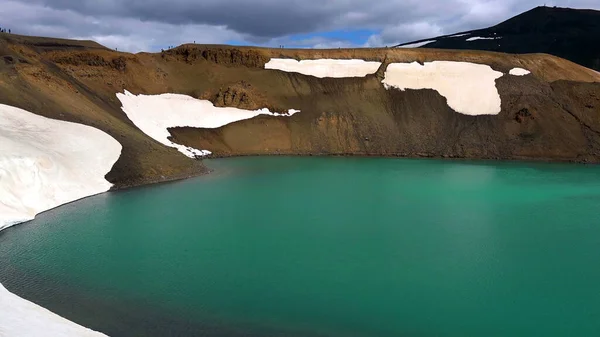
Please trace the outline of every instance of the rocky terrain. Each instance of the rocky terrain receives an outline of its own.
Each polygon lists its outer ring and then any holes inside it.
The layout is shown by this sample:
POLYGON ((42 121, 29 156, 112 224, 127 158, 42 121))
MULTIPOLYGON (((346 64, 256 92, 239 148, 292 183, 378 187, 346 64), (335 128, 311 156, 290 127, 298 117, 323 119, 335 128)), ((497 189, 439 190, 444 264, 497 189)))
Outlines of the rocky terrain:
POLYGON ((123 146, 122 154, 106 178, 117 187, 123 187, 187 177, 207 172, 201 161, 191 159, 149 137, 138 129, 122 110, 116 93, 149 94, 176 93, 209 100, 217 106, 284 111, 292 108, 302 111, 286 118, 263 115, 212 129, 204 128, 176 127, 169 130, 175 143, 211 151, 214 156, 263 155, 346 155, 545 160, 600 162, 600 73, 560 58, 545 54, 512 55, 492 52, 386 48, 374 49, 297 50, 207 45, 184 45, 159 53, 132 54, 113 51, 90 41, 76 41, 0 34, 0 102, 44 116, 93 126, 109 134, 123 146), (434 61, 458 61, 489 65, 494 70, 506 74, 495 81, 501 100, 501 112, 496 115, 470 116, 455 112, 438 91, 430 89, 410 90, 386 89, 381 83, 389 63, 414 62, 422 64, 434 61), (264 68, 271 58, 316 59, 358 59, 383 62, 378 72, 362 77, 324 78, 264 68), (532 73, 525 76, 507 75, 515 67, 527 69, 532 73))
POLYGON ((399 46, 417 43, 423 48, 483 50, 510 53, 546 53, 564 58, 584 66, 600 71, 600 11, 540 6, 512 18, 492 27, 469 31, 411 42, 399 46))

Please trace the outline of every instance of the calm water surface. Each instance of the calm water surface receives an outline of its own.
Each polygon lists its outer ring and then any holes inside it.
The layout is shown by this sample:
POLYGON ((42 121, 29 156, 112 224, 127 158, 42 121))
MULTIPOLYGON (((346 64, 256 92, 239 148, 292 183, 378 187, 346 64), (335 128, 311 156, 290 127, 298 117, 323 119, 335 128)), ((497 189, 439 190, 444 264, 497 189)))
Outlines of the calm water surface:
POLYGON ((215 173, 201 178, 95 196, 40 215, 36 220, 0 233, 0 280, 8 289, 79 323, 114 336, 415 336, 419 337, 512 336, 600 336, 600 167, 519 163, 480 163, 422 160, 330 158, 243 158, 209 161, 215 173))

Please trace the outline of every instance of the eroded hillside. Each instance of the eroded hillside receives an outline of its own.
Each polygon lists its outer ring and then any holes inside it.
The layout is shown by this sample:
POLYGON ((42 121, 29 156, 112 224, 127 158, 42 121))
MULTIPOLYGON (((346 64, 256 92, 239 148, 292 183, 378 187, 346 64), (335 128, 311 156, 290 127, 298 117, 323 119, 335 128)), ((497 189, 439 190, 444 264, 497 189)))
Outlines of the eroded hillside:
POLYGON ((134 78, 151 83, 151 73, 140 72, 141 76, 134 74, 125 67, 128 62, 135 63, 139 62, 135 56, 115 53, 93 42, 22 37, 14 35, 0 34, 0 103, 18 107, 42 116, 79 123, 98 128, 115 138, 123 147, 120 158, 107 176, 108 180, 120 187, 130 186, 182 178, 200 174, 206 171, 201 163, 181 156, 176 152, 157 143, 138 130, 122 112, 120 103, 116 98, 115 93, 122 90, 126 83, 134 78))
MULTIPOLYGON (((127 90, 134 95, 183 94, 201 100, 209 100, 216 106, 253 110, 266 108, 274 113, 296 109, 301 111, 285 118, 263 114, 256 117, 214 128, 172 127, 170 141, 190 147, 211 151, 214 156, 270 154, 335 155, 367 155, 556 160, 600 162, 600 74, 565 60, 545 54, 513 55, 487 52, 403 49, 361 49, 305 50, 270 49, 209 45, 185 45, 160 53, 129 54, 112 51, 90 42, 41 40, 3 34, 0 39, 0 102, 28 110, 39 115, 86 124, 104 130, 123 145, 122 155, 106 178, 120 187, 184 177, 205 172, 200 161, 191 159, 147 136, 129 119, 116 95, 127 90), (472 115, 457 112, 449 106, 450 101, 437 90, 387 88, 382 84, 389 64, 417 62, 425 65, 435 61, 465 62, 488 65, 500 75, 494 82, 501 101, 498 114, 472 115), (363 77, 322 78, 309 75, 264 68, 272 58, 304 60, 331 59, 352 59, 381 62, 378 70, 363 77), (524 76, 509 75, 510 70, 518 67, 532 72, 524 76)), ((464 94, 458 86, 454 95, 464 94)))

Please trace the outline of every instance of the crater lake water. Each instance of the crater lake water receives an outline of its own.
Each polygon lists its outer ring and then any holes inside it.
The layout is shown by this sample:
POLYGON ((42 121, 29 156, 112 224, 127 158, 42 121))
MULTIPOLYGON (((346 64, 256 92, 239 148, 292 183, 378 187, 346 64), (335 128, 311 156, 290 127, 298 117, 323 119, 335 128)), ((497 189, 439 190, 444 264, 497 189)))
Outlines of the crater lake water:
POLYGON ((600 167, 560 164, 477 162, 368 158, 320 158, 256 157, 205 161, 215 171, 207 176, 171 183, 108 193, 78 201, 39 215, 36 220, 0 232, 0 280, 8 289, 78 323, 113 336, 386 336, 447 337, 484 336, 600 336, 600 167))

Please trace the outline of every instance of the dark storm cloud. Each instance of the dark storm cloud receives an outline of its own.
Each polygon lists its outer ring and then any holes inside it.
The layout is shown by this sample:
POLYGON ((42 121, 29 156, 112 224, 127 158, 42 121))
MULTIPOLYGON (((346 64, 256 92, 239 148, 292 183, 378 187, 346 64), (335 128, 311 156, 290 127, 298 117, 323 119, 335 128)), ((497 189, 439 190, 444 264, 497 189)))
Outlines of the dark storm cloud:
POLYGON ((59 0, 35 0, 34 3, 61 10, 71 10, 83 15, 98 16, 110 16, 136 18, 142 21, 151 21, 177 25, 194 24, 221 25, 238 32, 259 37, 273 37, 314 30, 327 20, 332 18, 338 11, 340 6, 324 5, 315 6, 309 5, 307 0, 293 0, 289 1, 267 0, 250 1, 236 0, 225 1, 206 0, 202 1, 182 0, 161 1, 157 0, 85 0, 81 1, 59 0))
POLYGON ((321 29, 336 27, 353 28, 352 25, 379 27, 383 25, 426 16, 432 12, 460 13, 461 1, 452 0, 448 1, 429 2, 420 0, 386 1, 345 0, 333 1, 283 0, 204 0, 200 1, 188 0, 83 0, 79 1, 65 0, 35 0, 20 2, 40 5, 52 9, 73 11, 81 15, 99 17, 105 16, 129 18, 176 25, 201 24, 224 26, 241 34, 245 34, 251 37, 263 37, 270 38, 299 33, 306 33, 321 29))
MULTIPOLYGON (((314 41, 316 46, 347 46, 349 42, 317 37, 301 42, 289 41, 289 36, 295 34, 307 34, 339 29, 352 30, 366 29, 376 31, 365 44, 378 46, 459 31, 489 26, 535 6, 542 5, 541 1, 521 0, 325 0, 318 1, 302 0, 81 0, 1 0, 0 26, 11 27, 14 31, 26 34, 87 38, 93 38, 104 44, 134 51, 196 40, 205 43, 220 43, 232 40, 270 45, 287 44, 301 45, 314 41)), ((545 2, 550 5, 600 9, 600 0, 556 0, 545 2)))

